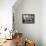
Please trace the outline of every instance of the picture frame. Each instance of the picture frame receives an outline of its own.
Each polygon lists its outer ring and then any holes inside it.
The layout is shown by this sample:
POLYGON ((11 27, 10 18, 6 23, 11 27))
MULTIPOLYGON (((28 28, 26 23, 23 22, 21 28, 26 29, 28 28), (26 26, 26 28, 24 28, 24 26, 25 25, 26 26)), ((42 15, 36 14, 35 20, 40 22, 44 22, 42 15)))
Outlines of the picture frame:
POLYGON ((35 22, 35 14, 22 14, 22 23, 25 24, 34 24, 35 22))

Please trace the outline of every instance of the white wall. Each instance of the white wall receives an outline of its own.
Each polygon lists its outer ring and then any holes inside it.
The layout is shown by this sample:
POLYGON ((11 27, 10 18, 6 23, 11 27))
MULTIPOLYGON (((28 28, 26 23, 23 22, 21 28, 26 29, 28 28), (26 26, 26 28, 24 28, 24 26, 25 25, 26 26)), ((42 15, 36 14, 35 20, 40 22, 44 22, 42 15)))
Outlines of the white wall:
POLYGON ((15 0, 0 0, 0 27, 6 27, 10 29, 12 28, 12 8, 13 4, 17 1, 15 0))
POLYGON ((42 39, 41 38, 42 42, 42 46, 46 46, 46 0, 42 0, 41 3, 41 37, 42 39))
POLYGON ((16 7, 13 7, 13 10, 15 18, 14 17, 15 21, 15 28, 19 31, 17 32, 22 32, 23 33, 25 38, 28 37, 26 38, 31 39, 35 41, 36 45, 37 46, 42 46, 40 45, 41 43, 41 33, 40 35, 41 31, 40 18, 40 13, 41 9, 40 11, 41 7, 40 1, 41 2, 40 0, 22 0, 24 1, 19 4, 21 5, 18 5, 17 9, 15 4, 14 6, 16 7), (23 24, 22 21, 22 14, 33 14, 31 13, 35 14, 35 24, 23 24))

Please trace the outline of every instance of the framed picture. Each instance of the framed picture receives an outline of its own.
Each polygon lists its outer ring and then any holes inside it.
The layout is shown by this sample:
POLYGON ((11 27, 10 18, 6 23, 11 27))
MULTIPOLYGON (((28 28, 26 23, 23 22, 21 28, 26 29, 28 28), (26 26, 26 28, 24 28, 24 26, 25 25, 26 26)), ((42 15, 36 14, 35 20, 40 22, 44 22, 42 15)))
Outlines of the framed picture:
POLYGON ((13 12, 13 21, 12 19, 13 23, 13 32, 15 29, 15 20, 14 16, 15 17, 13 12))
POLYGON ((22 23, 27 24, 25 23, 30 24, 34 24, 35 20, 35 14, 22 14, 22 23))

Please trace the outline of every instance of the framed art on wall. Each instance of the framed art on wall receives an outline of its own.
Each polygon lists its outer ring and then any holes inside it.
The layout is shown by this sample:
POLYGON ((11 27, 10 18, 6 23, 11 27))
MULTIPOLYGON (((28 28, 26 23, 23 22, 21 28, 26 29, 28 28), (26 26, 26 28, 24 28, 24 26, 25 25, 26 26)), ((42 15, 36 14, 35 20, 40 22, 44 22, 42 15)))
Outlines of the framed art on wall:
POLYGON ((35 14, 22 14, 22 23, 24 23, 27 24, 25 23, 30 24, 34 24, 35 20, 35 14))

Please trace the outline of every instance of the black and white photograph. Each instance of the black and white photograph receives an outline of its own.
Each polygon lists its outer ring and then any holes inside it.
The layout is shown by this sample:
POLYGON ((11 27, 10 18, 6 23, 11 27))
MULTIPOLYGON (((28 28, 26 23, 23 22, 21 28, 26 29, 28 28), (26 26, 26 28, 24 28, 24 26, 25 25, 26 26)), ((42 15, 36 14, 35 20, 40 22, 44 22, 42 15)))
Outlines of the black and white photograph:
POLYGON ((34 24, 35 18, 35 14, 22 14, 22 23, 34 24))

